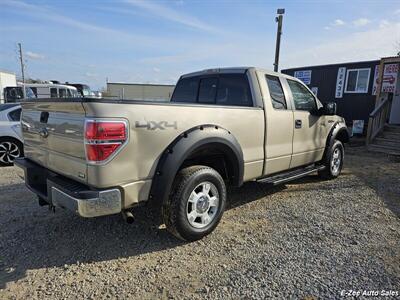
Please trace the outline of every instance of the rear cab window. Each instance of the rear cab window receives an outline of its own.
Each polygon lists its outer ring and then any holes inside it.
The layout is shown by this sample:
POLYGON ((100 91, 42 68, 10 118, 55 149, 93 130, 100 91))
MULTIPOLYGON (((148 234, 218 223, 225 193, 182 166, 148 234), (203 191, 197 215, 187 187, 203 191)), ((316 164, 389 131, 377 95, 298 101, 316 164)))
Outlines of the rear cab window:
POLYGON ((270 95, 273 107, 273 108, 281 110, 285 110, 287 109, 287 105, 283 89, 280 80, 277 76, 267 75, 265 75, 270 95))
POLYGON ((196 76, 180 79, 171 98, 171 102, 195 103, 202 104, 211 104, 226 106, 236 106, 253 107, 253 101, 249 84, 248 79, 246 74, 238 74, 224 74, 200 76, 196 76))
POLYGON ((217 91, 218 79, 217 77, 207 77, 209 78, 204 78, 200 80, 200 83, 198 97, 198 101, 199 103, 210 104, 214 104, 217 91))
POLYGON ((183 78, 179 80, 172 96, 171 101, 171 102, 175 102, 196 103, 197 101, 197 97, 199 82, 199 78, 197 77, 190 77, 188 78, 183 78))

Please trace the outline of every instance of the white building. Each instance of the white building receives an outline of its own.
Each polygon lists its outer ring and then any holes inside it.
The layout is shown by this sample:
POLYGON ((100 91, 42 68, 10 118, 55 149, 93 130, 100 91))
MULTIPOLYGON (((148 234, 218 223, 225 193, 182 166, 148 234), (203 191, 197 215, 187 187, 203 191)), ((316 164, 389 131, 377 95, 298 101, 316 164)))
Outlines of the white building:
POLYGON ((4 71, 0 71, 0 103, 4 103, 5 101, 4 88, 9 87, 13 87, 17 86, 16 75, 13 73, 4 71))

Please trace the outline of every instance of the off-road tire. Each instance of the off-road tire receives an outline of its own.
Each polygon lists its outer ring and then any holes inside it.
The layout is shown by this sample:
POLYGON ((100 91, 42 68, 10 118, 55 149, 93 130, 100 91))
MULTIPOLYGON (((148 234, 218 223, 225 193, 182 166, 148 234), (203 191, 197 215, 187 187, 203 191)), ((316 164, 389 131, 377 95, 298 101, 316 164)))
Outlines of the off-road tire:
POLYGON ((178 238, 187 241, 193 241, 198 240, 209 234, 215 229, 222 217, 225 208, 226 200, 226 189, 224 181, 220 174, 215 170, 209 167, 197 165, 188 167, 179 171, 174 181, 172 191, 168 199, 162 208, 162 217, 168 231, 178 238), (187 216, 187 205, 191 194, 198 185, 204 182, 210 182, 218 189, 219 204, 216 209, 216 213, 210 224, 203 228, 196 228, 191 225, 187 216))
POLYGON ((333 144, 330 148, 325 157, 325 160, 323 164, 325 165, 325 169, 318 172, 318 174, 321 178, 326 179, 332 179, 337 178, 340 174, 343 166, 344 158, 344 147, 341 141, 337 140, 335 140, 333 144), (332 166, 333 165, 334 155, 339 152, 340 157, 340 161, 337 169, 332 166))

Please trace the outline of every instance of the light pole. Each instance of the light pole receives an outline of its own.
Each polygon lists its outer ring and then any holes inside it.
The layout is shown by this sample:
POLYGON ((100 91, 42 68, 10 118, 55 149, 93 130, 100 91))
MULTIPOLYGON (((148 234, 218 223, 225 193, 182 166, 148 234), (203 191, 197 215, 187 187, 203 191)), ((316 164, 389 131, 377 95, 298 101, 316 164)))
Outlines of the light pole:
POLYGON ((24 68, 25 68, 23 60, 23 55, 21 43, 18 43, 19 51, 19 55, 21 68, 22 82, 23 83, 25 83, 24 68))
POLYGON ((274 71, 277 72, 278 72, 279 59, 280 48, 280 44, 282 32, 282 30, 283 14, 285 13, 285 9, 281 8, 282 9, 278 9, 277 12, 278 16, 275 19, 278 24, 277 32, 276 45, 275 58, 274 67, 274 71))

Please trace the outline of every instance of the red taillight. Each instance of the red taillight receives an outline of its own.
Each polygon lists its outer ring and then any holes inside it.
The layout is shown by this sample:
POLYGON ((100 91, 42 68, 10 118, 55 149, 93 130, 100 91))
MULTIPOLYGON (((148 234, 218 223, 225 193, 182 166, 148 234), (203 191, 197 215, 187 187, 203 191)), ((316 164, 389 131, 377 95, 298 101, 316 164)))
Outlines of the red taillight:
POLYGON ((89 162, 103 162, 109 158, 126 142, 127 138, 127 127, 126 122, 122 121, 114 121, 92 120, 87 120, 85 126, 85 137, 86 157, 89 162))
POLYGON ((97 122, 89 121, 86 124, 85 138, 88 140, 121 140, 119 139, 126 140, 126 127, 124 122, 105 122, 101 121, 97 122))

